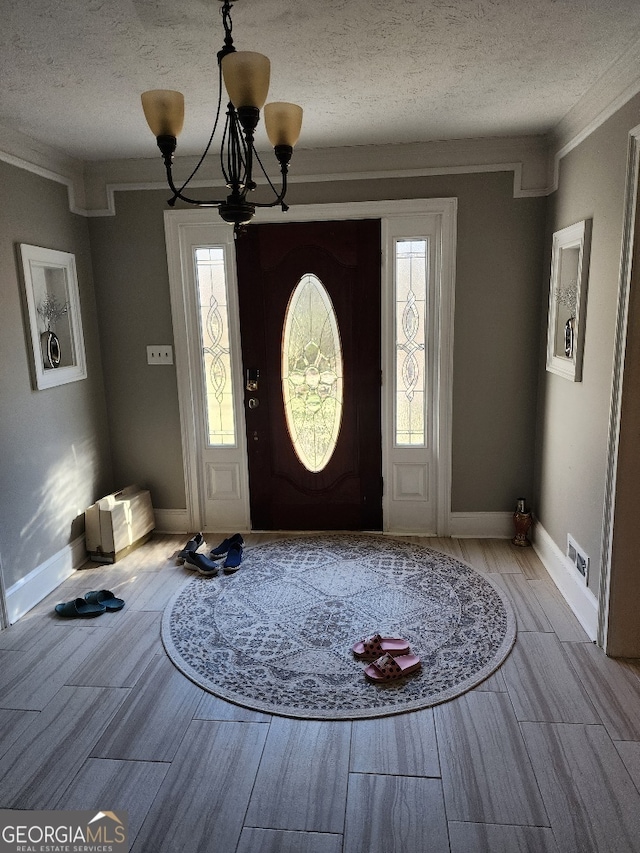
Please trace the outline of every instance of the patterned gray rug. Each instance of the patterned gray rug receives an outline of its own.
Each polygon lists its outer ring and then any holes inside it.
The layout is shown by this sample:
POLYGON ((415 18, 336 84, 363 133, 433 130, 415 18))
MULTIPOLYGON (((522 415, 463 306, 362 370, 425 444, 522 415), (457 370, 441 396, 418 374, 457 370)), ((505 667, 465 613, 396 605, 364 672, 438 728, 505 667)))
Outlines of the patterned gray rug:
POLYGON ((163 614, 162 639, 170 659, 184 674, 206 690, 226 700, 258 711, 299 718, 334 720, 377 717, 428 707, 462 694, 489 676, 506 658, 516 637, 515 619, 510 604, 489 579, 459 560, 424 547, 376 535, 326 535, 289 537, 246 550, 241 569, 233 575, 208 578, 196 576, 181 589, 163 614), (422 662, 422 671, 384 685, 370 683, 362 673, 367 664, 352 657, 352 643, 374 633, 407 639, 422 662))

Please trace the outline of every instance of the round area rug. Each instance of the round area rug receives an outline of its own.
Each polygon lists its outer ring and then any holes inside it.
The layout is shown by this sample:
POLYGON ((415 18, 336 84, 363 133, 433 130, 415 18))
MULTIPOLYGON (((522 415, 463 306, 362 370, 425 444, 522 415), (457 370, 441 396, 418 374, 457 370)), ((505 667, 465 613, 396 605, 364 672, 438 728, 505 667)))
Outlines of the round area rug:
POLYGON ((325 535, 293 536, 247 549, 239 572, 207 579, 197 575, 181 589, 164 612, 162 627, 163 645, 174 664, 199 686, 226 700, 258 711, 300 718, 333 720, 375 717, 428 707, 462 694, 489 676, 503 661, 515 641, 515 617, 503 594, 488 578, 458 560, 425 547, 375 535, 351 534, 325 535), (421 671, 383 685, 369 682, 362 673, 368 663, 355 659, 350 649, 355 642, 376 632, 384 636, 405 638, 422 661, 421 671))

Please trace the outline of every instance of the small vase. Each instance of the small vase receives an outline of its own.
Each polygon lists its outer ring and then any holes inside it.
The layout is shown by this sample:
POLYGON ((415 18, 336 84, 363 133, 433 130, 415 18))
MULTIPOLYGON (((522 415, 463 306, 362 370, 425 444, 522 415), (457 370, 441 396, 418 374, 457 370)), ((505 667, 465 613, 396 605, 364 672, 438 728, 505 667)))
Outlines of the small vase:
POLYGON ((567 358, 572 358, 574 349, 575 337, 575 317, 571 317, 566 321, 564 333, 564 353, 567 358))
POLYGON ((512 542, 515 546, 527 547, 532 545, 526 536, 532 525, 532 516, 531 512, 523 512, 516 510, 513 516, 515 531, 515 536, 512 542))
POLYGON ((42 344, 44 365, 45 369, 56 368, 60 365, 61 357, 61 353, 59 340, 56 334, 50 330, 42 334, 41 338, 42 344))

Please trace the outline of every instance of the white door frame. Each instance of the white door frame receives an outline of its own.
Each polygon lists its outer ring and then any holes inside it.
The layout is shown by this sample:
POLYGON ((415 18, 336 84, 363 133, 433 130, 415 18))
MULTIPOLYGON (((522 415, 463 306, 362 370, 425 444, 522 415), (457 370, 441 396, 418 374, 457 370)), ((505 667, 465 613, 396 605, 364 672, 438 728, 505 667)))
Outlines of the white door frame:
MULTIPOLYGON (((440 224, 436 249, 438 259, 434 298, 433 396, 434 410, 433 452, 438 465, 434 478, 436 502, 436 529, 400 529, 388 525, 389 501, 393 499, 393 445, 391 434, 393 423, 392 381, 383 382, 382 404, 383 474, 385 481, 383 512, 385 532, 400 532, 444 536, 450 535, 451 505, 451 431, 457 199, 444 198, 295 206, 285 216, 278 210, 258 210, 254 221, 282 223, 374 218, 382 221, 382 327, 381 331, 382 369, 388 369, 393 339, 393 263, 385 251, 391 219, 404 217, 438 216, 440 224)), ((201 389, 200 343, 191 302, 182 283, 193 277, 190 254, 194 229, 211 228, 211 243, 233 245, 231 228, 221 221, 215 209, 169 210, 164 214, 183 454, 187 518, 190 531, 203 527, 204 507, 200 403, 201 389)), ((248 530, 250 526, 243 383, 239 353, 239 320, 237 308, 237 277, 231 250, 227 270, 229 293, 230 333, 236 347, 233 382, 235 395, 238 444, 234 451, 221 450, 238 475, 237 516, 232 524, 226 517, 224 529, 248 530)))
POLYGON ((620 431, 622 410, 622 395, 628 322, 635 226, 640 178, 640 126, 636 126, 629 133, 621 260, 619 274, 618 297, 614 349, 612 388, 610 405, 607 460, 598 602, 598 625, 597 644, 607 652, 609 644, 609 625, 613 535, 620 431))
POLYGON ((6 590, 2 565, 2 560, 0 555, 0 631, 6 628, 10 625, 6 597, 6 590))

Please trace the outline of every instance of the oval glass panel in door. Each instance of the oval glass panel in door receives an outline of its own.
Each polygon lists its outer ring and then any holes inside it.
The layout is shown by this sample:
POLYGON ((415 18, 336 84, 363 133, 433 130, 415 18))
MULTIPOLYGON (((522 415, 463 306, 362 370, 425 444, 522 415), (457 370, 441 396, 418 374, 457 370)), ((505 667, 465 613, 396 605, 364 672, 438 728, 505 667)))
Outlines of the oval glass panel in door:
POLYGON ((342 350, 335 312, 328 292, 318 277, 312 274, 304 274, 291 295, 285 316, 282 340, 282 387, 287 426, 294 449, 301 463, 311 472, 319 472, 328 464, 337 443, 341 423, 343 398, 342 350))

